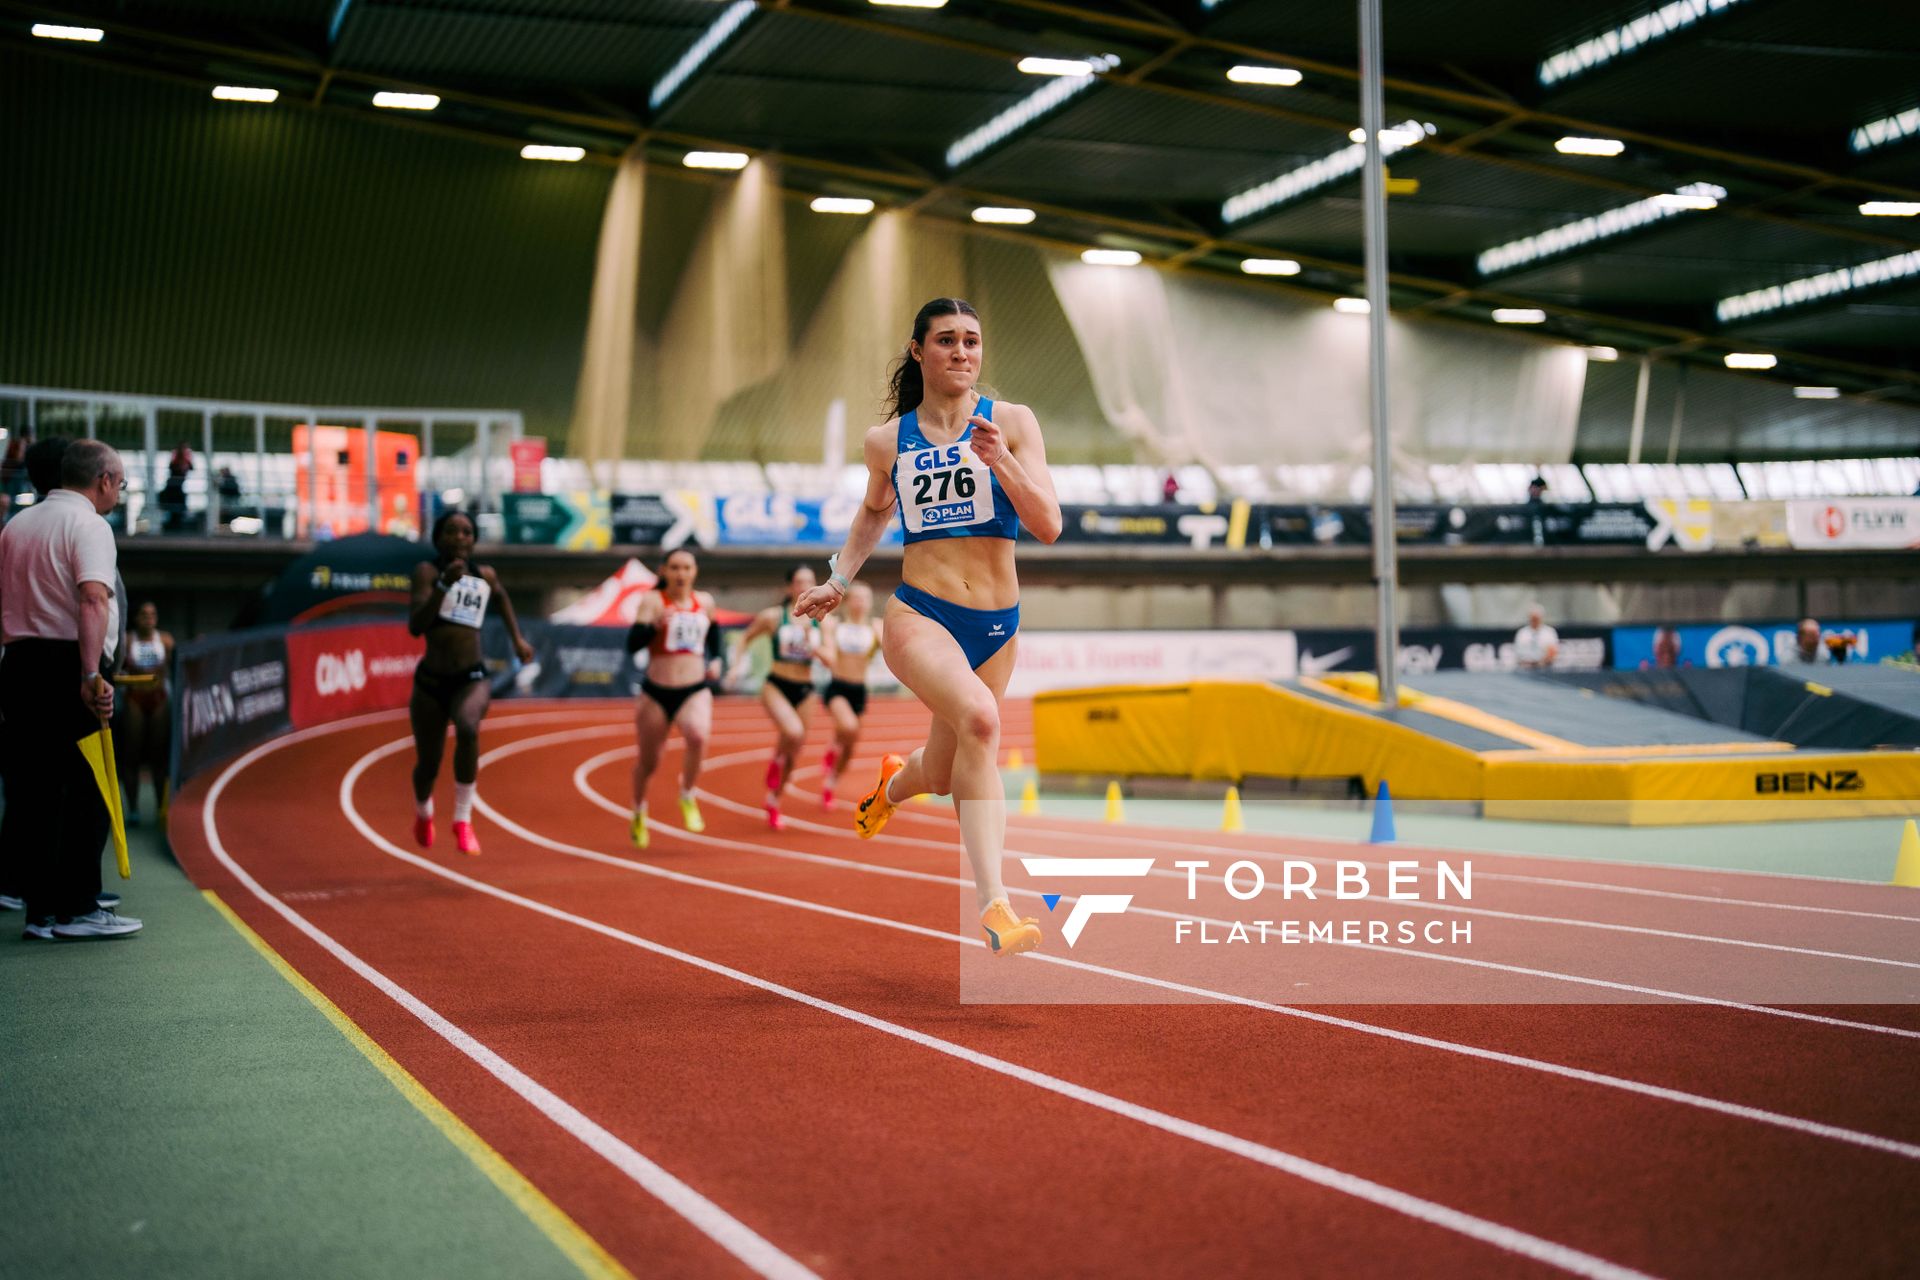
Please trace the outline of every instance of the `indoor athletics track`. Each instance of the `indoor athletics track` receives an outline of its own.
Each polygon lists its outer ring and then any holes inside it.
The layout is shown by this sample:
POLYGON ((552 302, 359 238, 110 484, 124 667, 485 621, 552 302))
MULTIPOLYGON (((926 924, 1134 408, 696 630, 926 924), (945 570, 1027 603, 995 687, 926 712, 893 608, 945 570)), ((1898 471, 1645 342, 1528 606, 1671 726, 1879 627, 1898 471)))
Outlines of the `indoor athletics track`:
MULTIPOLYGON (((423 855, 409 841, 411 748, 403 711, 344 720, 270 742, 193 780, 174 807, 170 835, 185 868, 505 1161, 588 1274, 834 1276, 1485 1274, 1692 1275, 1909 1274, 1920 1251, 1920 1009, 1888 1005, 1769 1008, 1715 995, 1720 970, 1754 965, 1861 966, 1920 979, 1920 893, 1808 878, 1476 855, 1475 909, 1522 921, 1543 940, 1530 966, 1491 964, 1528 1004, 1285 1007, 1243 989, 1155 990, 1156 978, 1078 961, 1033 893, 1016 888, 1015 905, 1048 925, 1045 955, 992 962, 1069 968, 1112 1001, 1176 998, 1187 1004, 962 1005, 957 829, 947 807, 904 805, 879 840, 854 839, 846 805, 822 815, 814 798, 825 717, 816 716, 783 833, 769 832, 758 808, 770 732, 756 703, 717 703, 699 838, 663 822, 644 855, 624 843, 632 717, 626 704, 499 703, 483 733, 479 859, 457 855, 445 830, 452 790, 443 775, 440 844, 423 855)), ((1011 818, 1009 852, 1111 854, 1120 844, 1177 856, 1383 856, 1365 845, 1011 818)), ((879 751, 917 744, 927 721, 917 704, 876 701, 848 790, 864 791, 879 751)), ((1185 907, 1184 874, 1140 883, 1136 911, 1102 929, 1161 929, 1185 907)), ((671 816, 677 738, 655 781, 653 812, 671 816)), ((1031 747, 1029 707, 1012 703, 1003 748, 1031 747)), ((1450 965, 1382 955, 1377 963, 1444 972, 1450 965)))

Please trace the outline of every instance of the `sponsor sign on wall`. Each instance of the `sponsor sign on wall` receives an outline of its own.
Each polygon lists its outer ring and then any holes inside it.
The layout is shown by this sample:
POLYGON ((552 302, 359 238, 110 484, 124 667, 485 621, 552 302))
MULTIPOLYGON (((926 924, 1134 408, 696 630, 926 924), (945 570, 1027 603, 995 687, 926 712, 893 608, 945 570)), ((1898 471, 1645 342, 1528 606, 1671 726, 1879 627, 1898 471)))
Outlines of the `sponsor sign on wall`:
POLYGON ((1022 631, 1019 635, 1015 669, 1006 695, 1020 698, 1038 691, 1117 684, 1175 682, 1200 678, 1270 680, 1290 679, 1296 672, 1294 633, 1286 631, 1022 631))
POLYGON ((410 636, 402 623, 378 623, 349 626, 292 630, 286 636, 291 723, 296 729, 358 713, 401 707, 409 700, 413 671, 424 649, 423 638, 410 636))
MULTIPOLYGON (((813 546, 837 549, 845 542, 846 535, 864 500, 860 495, 814 500, 774 494, 722 498, 718 504, 718 533, 721 546, 813 546)), ((891 518, 879 545, 897 545, 902 541, 898 520, 891 518)))
MULTIPOLYGON (((1406 628, 1401 632, 1397 669, 1403 676, 1441 670, 1506 671, 1518 669, 1513 630, 1489 628, 1406 628)), ((1302 629, 1297 632, 1299 674, 1311 676, 1337 671, 1375 670, 1375 634, 1361 629, 1302 629)), ((1556 670, 1587 671, 1607 669, 1610 651, 1610 629, 1570 625, 1557 628, 1561 640, 1554 666, 1556 670)))
POLYGON ((1920 546, 1920 498, 1832 498, 1813 500, 1795 500, 1787 503, 1787 524, 1790 544, 1798 549, 1894 549, 1920 546))
MULTIPOLYGON (((1684 625, 1673 628, 1679 639, 1678 666, 1723 667, 1790 665, 1797 661, 1797 625, 1792 622, 1684 625)), ((1908 622, 1839 622, 1822 624, 1823 636, 1851 633, 1855 638, 1850 661, 1876 662, 1911 649, 1913 626, 1908 622)), ((1654 665, 1655 627, 1615 627, 1613 634, 1614 665, 1623 671, 1654 665)))
POLYGON ((271 737, 289 728, 288 667, 283 633, 277 628, 265 631, 227 633, 188 642, 179 651, 175 692, 178 778, 183 779, 214 763, 271 737))

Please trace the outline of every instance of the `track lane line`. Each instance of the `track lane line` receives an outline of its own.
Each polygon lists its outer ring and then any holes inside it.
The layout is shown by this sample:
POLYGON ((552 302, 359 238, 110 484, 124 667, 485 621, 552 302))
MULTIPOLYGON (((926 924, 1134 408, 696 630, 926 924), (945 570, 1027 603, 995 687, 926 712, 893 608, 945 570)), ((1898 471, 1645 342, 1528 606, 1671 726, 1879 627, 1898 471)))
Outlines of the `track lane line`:
MULTIPOLYGON (((374 762, 410 748, 411 738, 403 738, 362 755, 342 779, 338 798, 344 816, 378 850, 455 884, 654 954, 783 998, 1142 1125, 1230 1154, 1507 1252, 1595 1280, 1644 1280, 1646 1274, 1579 1250, 1291 1154, 1109 1095, 636 935, 454 871, 413 855, 379 834, 359 813, 353 802, 353 786, 374 762)), ((249 882, 248 886, 283 913, 299 917, 249 882)))
MULTIPOLYGON (((1386 1027, 1037 951, 1026 958, 1207 1000, 1250 1008, 1364 1034, 1636 1094, 1920 1161, 1920 1145, 1639 1081, 1386 1027)), ((942 941, 984 948, 984 941, 948 931, 663 868, 556 839, 530 829, 479 801, 493 824, 538 847, 635 873, 942 941)), ((691 833, 667 826, 660 833, 704 846, 761 851, 747 842, 691 833)), ((601 757, 594 757, 574 770, 575 786, 603 809, 611 804, 583 781, 601 757)), ((901 872, 901 877, 954 886, 970 886, 970 881, 921 872, 901 872)), ((825 855, 806 855, 805 860, 831 860, 825 855)))
MULTIPOLYGON (((230 855, 219 835, 216 812, 220 797, 238 773, 286 746, 373 723, 400 718, 384 713, 302 730, 254 748, 225 767, 209 791, 202 810, 203 830, 213 856, 260 902, 522 1098, 552 1122, 607 1161, 752 1271, 771 1280, 817 1280, 814 1273, 755 1233, 750 1228, 592 1120, 386 976, 264 888, 230 855)), ((348 788, 366 761, 342 780, 340 796, 351 822, 379 846, 383 843, 350 808, 348 788)), ((389 844, 383 850, 438 874, 440 869, 389 844)), ((404 749, 412 746, 410 737, 397 744, 404 749)), ((536 717, 517 717, 522 724, 536 717)))

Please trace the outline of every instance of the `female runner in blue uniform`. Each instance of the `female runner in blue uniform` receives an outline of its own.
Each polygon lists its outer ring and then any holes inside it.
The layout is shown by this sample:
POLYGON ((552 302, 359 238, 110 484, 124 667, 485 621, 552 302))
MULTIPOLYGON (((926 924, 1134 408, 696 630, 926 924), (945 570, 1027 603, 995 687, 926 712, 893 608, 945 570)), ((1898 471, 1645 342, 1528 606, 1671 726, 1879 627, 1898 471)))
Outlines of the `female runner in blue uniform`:
POLYGON ((877 834, 900 801, 920 792, 953 795, 988 943, 996 954, 1030 951, 1042 942, 1038 923, 1013 912, 1000 875, 1005 836, 1005 795, 998 770, 999 704, 1013 669, 1020 599, 1013 549, 1022 522, 1043 543, 1058 539, 1062 519, 1036 417, 1026 406, 983 399, 977 391, 983 337, 975 309, 959 299, 934 299, 919 310, 904 358, 893 373, 892 420, 866 434, 867 492, 842 550, 829 564, 831 578, 800 597, 793 611, 803 616, 822 617, 840 605, 898 506, 904 530, 903 582, 886 611, 883 649, 889 669, 934 713, 928 741, 905 758, 889 754, 881 764, 879 783, 860 803, 854 821, 863 839, 877 834))
POLYGON ((522 663, 532 661, 535 652, 522 635, 508 596, 491 567, 472 563, 476 534, 474 522, 464 511, 448 511, 435 522, 430 538, 437 557, 414 568, 408 630, 426 638, 426 649, 415 670, 409 712, 417 754, 412 779, 416 808, 414 839, 423 848, 431 847, 435 838, 432 792, 442 760, 449 721, 455 732, 454 775, 456 784, 452 829, 458 851, 477 856, 481 849, 471 823, 471 810, 477 785, 479 728, 491 701, 488 673, 481 659, 481 629, 487 610, 496 599, 516 654, 522 663))

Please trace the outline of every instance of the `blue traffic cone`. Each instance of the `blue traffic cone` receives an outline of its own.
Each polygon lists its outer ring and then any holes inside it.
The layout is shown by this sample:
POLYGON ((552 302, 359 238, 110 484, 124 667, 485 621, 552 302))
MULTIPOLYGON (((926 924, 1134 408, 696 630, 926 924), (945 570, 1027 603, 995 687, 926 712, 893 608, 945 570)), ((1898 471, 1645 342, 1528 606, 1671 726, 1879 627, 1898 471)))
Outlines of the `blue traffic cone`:
POLYGON ((1383 777, 1377 791, 1369 843, 1390 843, 1396 840, 1391 793, 1387 782, 1383 777))

